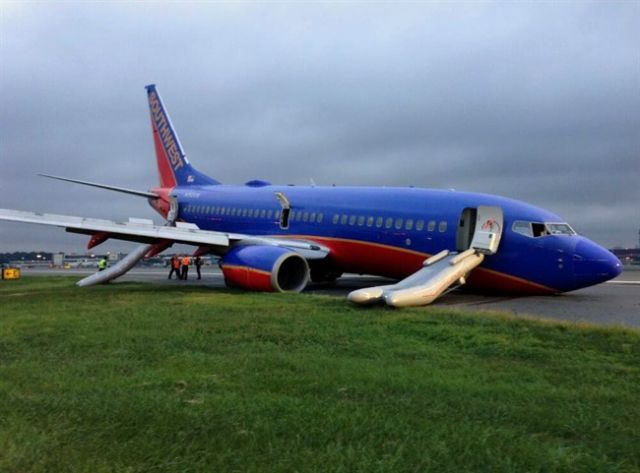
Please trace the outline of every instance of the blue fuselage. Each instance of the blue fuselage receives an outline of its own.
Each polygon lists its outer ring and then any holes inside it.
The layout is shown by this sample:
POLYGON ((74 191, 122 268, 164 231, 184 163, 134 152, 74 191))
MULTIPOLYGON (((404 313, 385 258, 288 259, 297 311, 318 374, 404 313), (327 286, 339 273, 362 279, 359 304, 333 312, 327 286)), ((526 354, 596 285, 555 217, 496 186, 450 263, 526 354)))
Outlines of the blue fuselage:
POLYGON ((324 187, 274 186, 258 182, 253 185, 238 186, 222 185, 175 187, 170 192, 179 202, 179 219, 196 224, 201 229, 252 235, 271 235, 315 241, 331 249, 328 263, 335 272, 352 272, 402 278, 416 271, 425 258, 442 250, 461 250, 459 228, 463 211, 480 206, 494 206, 502 208, 504 215, 504 229, 498 253, 488 257, 469 279, 469 286, 505 292, 534 293, 564 292, 599 283, 619 275, 621 264, 613 254, 582 236, 571 234, 527 235, 513 230, 523 222, 538 224, 563 222, 560 217, 543 209, 522 202, 493 195, 452 191, 410 188, 324 187), (283 206, 276 193, 284 195, 291 205, 289 217, 283 226, 283 206))

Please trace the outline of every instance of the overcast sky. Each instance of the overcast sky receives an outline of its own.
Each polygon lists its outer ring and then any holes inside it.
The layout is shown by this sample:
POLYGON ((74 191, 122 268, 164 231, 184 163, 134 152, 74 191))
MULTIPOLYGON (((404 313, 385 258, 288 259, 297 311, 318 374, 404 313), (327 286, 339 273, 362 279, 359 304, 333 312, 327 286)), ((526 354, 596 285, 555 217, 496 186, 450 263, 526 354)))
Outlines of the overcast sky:
MULTIPOLYGON (((415 186, 486 192, 524 200, 557 213, 585 235, 606 246, 635 246, 640 225, 640 2, 362 3, 195 3, 191 4, 70 2, 58 4, 1 2, 0 7, 0 207, 117 219, 155 215, 144 199, 38 178, 35 173, 44 172, 145 190, 158 183, 144 85, 156 82, 192 165, 224 183, 238 183, 259 177, 278 183, 358 185, 415 186)), ((83 250, 87 238, 68 234, 61 229, 0 222, 0 252, 22 249, 83 250)), ((104 250, 128 248, 107 243, 104 250)))

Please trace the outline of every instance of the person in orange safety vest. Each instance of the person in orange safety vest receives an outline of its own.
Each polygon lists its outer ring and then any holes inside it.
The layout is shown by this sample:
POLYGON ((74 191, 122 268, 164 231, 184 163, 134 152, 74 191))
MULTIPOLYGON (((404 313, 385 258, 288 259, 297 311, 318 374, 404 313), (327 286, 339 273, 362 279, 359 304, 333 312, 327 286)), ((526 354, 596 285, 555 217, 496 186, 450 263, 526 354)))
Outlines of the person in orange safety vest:
POLYGON ((188 279, 188 273, 190 262, 190 258, 188 255, 184 255, 181 260, 181 279, 186 280, 188 279))
POLYGON ((170 266, 170 272, 168 278, 169 279, 171 279, 173 274, 175 273, 177 279, 181 279, 180 272, 180 259, 178 255, 174 255, 171 259, 169 264, 170 266))

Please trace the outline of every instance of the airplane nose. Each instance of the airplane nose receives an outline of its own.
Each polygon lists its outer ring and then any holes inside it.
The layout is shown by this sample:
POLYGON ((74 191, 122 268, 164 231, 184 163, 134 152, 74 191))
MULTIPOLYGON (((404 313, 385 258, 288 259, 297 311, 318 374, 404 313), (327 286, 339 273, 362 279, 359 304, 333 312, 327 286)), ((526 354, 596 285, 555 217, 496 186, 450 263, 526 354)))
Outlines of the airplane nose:
POLYGON ((601 283, 616 277, 622 272, 622 265, 618 258, 606 249, 587 239, 583 238, 576 246, 573 258, 574 268, 574 278, 577 287, 585 287, 601 283))

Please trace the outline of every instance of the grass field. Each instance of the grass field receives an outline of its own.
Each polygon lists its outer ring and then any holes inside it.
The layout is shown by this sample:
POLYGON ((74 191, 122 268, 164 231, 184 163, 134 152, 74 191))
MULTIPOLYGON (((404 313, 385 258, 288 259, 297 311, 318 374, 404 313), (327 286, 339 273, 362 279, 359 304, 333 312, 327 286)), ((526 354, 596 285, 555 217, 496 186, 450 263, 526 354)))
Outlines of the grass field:
POLYGON ((306 295, 255 294, 168 285, 122 283, 82 290, 73 286, 74 278, 52 277, 0 282, 0 472, 416 472, 555 472, 640 472, 640 332, 543 323, 496 316, 460 314, 438 308, 399 310, 351 307, 341 298, 306 295))

